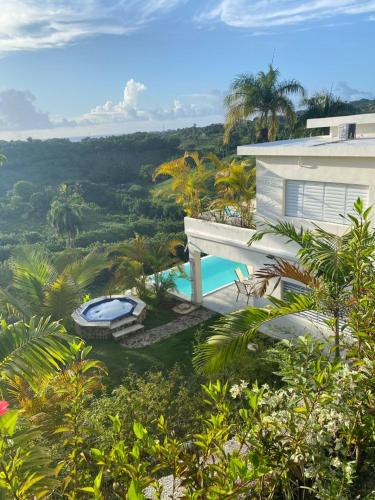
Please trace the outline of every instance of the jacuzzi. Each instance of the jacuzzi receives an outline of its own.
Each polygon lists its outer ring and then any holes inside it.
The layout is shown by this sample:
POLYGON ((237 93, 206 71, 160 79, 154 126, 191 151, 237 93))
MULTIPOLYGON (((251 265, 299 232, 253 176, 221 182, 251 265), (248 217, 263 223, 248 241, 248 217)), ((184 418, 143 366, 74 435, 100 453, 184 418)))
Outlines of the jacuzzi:
POLYGON ((115 298, 111 297, 90 304, 82 310, 81 315, 88 321, 115 321, 132 314, 138 302, 130 298, 126 297, 115 298))
POLYGON ((72 317, 75 323, 77 334, 81 337, 87 339, 102 339, 117 338, 121 331, 124 335, 127 330, 132 331, 137 331, 136 325, 141 324, 144 318, 146 310, 146 305, 140 298, 129 295, 114 295, 95 298, 83 304, 72 313, 72 317))

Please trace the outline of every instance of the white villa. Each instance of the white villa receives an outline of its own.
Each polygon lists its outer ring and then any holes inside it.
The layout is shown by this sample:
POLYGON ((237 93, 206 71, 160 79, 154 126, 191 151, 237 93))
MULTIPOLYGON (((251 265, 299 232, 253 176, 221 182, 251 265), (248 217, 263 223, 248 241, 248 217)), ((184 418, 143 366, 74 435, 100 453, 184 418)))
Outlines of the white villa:
MULTIPOLYGON (((307 128, 329 128, 329 134, 307 138, 248 145, 238 147, 238 155, 256 156, 256 176, 257 182, 256 205, 256 222, 285 219, 298 226, 311 227, 313 222, 328 230, 340 234, 345 230, 344 220, 338 215, 350 212, 356 199, 361 197, 365 205, 375 205, 375 114, 358 115, 308 120, 307 128)), ((282 241, 279 237, 267 236, 249 248, 247 244, 255 230, 186 217, 185 228, 189 246, 192 287, 192 302, 214 308, 216 300, 218 313, 241 307, 236 302, 236 293, 232 284, 226 291, 221 290, 208 296, 202 296, 201 254, 208 254, 252 265, 255 271, 271 261, 270 256, 281 257, 292 261, 296 259, 296 247, 282 241)), ((315 312, 304 316, 295 316, 278 320, 277 328, 286 328, 302 334, 307 327, 311 332, 311 321, 321 331, 323 322, 315 312)), ((284 281, 273 294, 280 297, 284 287, 293 287, 293 282, 284 281)), ((264 305, 264 299, 254 298, 254 306, 264 305)))

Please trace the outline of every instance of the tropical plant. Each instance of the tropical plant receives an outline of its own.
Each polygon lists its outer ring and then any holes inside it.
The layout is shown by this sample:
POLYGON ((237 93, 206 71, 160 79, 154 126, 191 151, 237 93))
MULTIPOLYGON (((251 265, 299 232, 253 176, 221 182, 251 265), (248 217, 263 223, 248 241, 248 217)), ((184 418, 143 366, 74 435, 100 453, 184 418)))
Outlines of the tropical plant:
MULTIPOLYGON (((366 387, 372 376, 365 367, 369 360, 360 368, 343 364, 329 358, 326 344, 307 337, 301 337, 294 343, 283 341, 269 355, 278 363, 278 372, 284 383, 283 387, 274 390, 267 386, 249 385, 245 380, 231 387, 218 381, 203 386, 204 398, 210 409, 210 416, 202 421, 203 427, 200 431, 181 438, 176 437, 163 416, 159 418, 157 437, 136 420, 133 424, 134 442, 130 447, 124 438, 123 425, 118 415, 110 416, 111 426, 108 430, 112 435, 110 449, 100 446, 90 450, 97 466, 90 483, 85 490, 93 495, 123 498, 163 497, 166 493, 166 483, 172 498, 189 498, 226 499, 244 497, 252 499, 266 498, 270 499, 287 498, 294 500, 305 498, 329 500, 335 498, 349 499, 358 494, 358 487, 363 488, 358 477, 366 477, 371 457, 363 458, 373 445, 372 426, 367 424, 375 397, 366 387)), ((371 499, 371 484, 367 491, 371 499)))
POLYGON ((0 289, 0 298, 3 308, 7 308, 10 314, 14 314, 19 317, 29 318, 35 315, 40 316, 49 316, 54 320, 62 320, 67 321, 74 309, 81 304, 88 286, 92 284, 99 274, 107 266, 106 255, 93 251, 84 257, 72 260, 70 255, 68 262, 64 253, 58 259, 53 259, 46 251, 33 247, 20 247, 13 254, 11 265, 13 275, 11 284, 5 289, 0 289))
POLYGON ((328 117, 355 114, 356 112, 355 107, 351 104, 342 100, 331 92, 319 92, 308 98, 303 99, 303 106, 305 107, 298 120, 305 125, 307 119, 328 117))
POLYGON ((183 206, 186 213, 189 217, 196 217, 200 215, 205 208, 207 200, 209 181, 214 179, 214 172, 205 165, 203 160, 197 152, 185 152, 183 156, 174 160, 164 163, 155 170, 153 177, 154 182, 160 175, 164 175, 172 177, 172 189, 175 194, 177 203, 183 206))
POLYGON ((157 300, 160 304, 165 300, 169 292, 175 288, 175 276, 173 272, 167 275, 163 272, 170 267, 178 262, 177 249, 184 246, 183 242, 179 240, 171 240, 165 237, 157 238, 146 238, 137 234, 134 239, 129 242, 117 246, 111 251, 110 256, 113 261, 113 286, 122 290, 126 287, 131 288, 136 288, 138 296, 146 298, 150 292, 155 294, 157 300), (147 278, 152 274, 152 279, 147 278))
POLYGON ((69 194, 67 186, 63 184, 59 188, 58 198, 53 201, 47 215, 47 219, 49 223, 54 229, 58 235, 66 238, 66 244, 67 248, 74 247, 75 239, 82 227, 82 199, 76 194, 78 193, 69 194))
POLYGON ((58 235, 66 238, 66 247, 70 248, 74 247, 75 239, 79 232, 82 226, 82 214, 80 205, 75 205, 67 201, 54 200, 52 203, 47 217, 50 224, 54 229, 58 235))
POLYGON ((260 71, 257 75, 241 74, 232 83, 228 94, 225 98, 225 106, 227 110, 225 125, 224 143, 228 143, 232 130, 238 122, 246 120, 251 116, 256 117, 258 132, 258 140, 262 142, 276 139, 279 123, 279 114, 284 115, 287 121, 292 125, 295 121, 295 112, 293 103, 290 98, 291 95, 304 95, 304 88, 297 80, 279 81, 280 72, 270 64, 267 72, 260 71))
POLYGON ((41 499, 50 497, 50 493, 54 490, 58 483, 55 477, 55 472, 50 460, 49 451, 40 445, 36 444, 41 439, 41 433, 35 428, 31 427, 27 428, 17 425, 20 416, 20 412, 10 409, 7 413, 0 415, 0 495, 4 498, 11 498, 17 500, 27 500, 31 498, 41 499))
POLYGON ((215 155, 211 153, 205 157, 214 164, 217 170, 215 181, 215 186, 217 190, 217 194, 210 207, 217 210, 224 215, 220 218, 224 218, 225 210, 229 208, 233 208, 239 213, 240 223, 241 227, 251 227, 253 223, 253 219, 255 211, 254 203, 256 180, 256 172, 254 162, 249 162, 248 160, 238 161, 234 159, 227 161, 221 160, 215 155))
MULTIPOLYGON (((334 347, 336 358, 340 353, 340 341, 343 333, 348 325, 347 318, 352 302, 360 303, 367 297, 366 292, 374 276, 375 246, 375 234, 370 225, 370 209, 364 210, 362 202, 358 199, 354 207, 355 215, 348 215, 349 228, 341 237, 316 226, 314 230, 301 228, 297 230, 290 222, 281 221, 273 224, 269 223, 255 233, 249 243, 260 240, 266 234, 278 235, 288 242, 295 242, 299 247, 297 255, 300 264, 294 264, 281 259, 276 259, 275 263, 267 265, 255 274, 259 279, 258 293, 264 296, 271 279, 276 279, 276 287, 284 277, 295 280, 307 287, 306 293, 289 293, 283 301, 269 296, 272 305, 262 308, 248 308, 234 313, 218 322, 214 329, 215 334, 197 348, 194 360, 196 368, 201 371, 215 372, 232 361, 236 357, 244 354, 251 339, 262 325, 276 318, 309 310, 314 310, 327 315, 327 323, 334 333, 334 347), (356 267, 353 266, 352 248, 359 249, 361 257, 367 265, 366 273, 362 272, 357 256, 356 267), (353 288, 361 275, 367 279, 367 289, 356 284, 356 296, 353 295, 353 288)), ((372 327, 373 323, 370 319, 368 330, 372 327)))
POLYGON ((28 323, 18 322, 8 325, 3 319, 0 332, 0 379, 5 380, 8 384, 17 379, 21 379, 35 391, 39 387, 41 379, 45 378, 59 370, 71 359, 71 354, 69 344, 73 339, 59 322, 51 322, 48 317, 47 319, 32 317, 28 323))

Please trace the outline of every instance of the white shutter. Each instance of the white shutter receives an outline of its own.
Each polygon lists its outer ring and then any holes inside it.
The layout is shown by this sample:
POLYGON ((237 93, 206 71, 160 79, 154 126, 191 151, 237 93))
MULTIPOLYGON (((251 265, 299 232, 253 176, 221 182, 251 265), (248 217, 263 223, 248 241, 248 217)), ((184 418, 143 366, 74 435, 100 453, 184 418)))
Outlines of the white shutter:
POLYGON ((343 184, 333 184, 327 183, 325 186, 324 209, 323 220, 329 222, 342 224, 344 221, 340 215, 345 215, 346 211, 346 186, 343 184))
POLYGON ((325 183, 305 181, 288 180, 286 184, 286 192, 285 215, 292 217, 296 217, 339 224, 346 224, 345 220, 340 215, 354 214, 353 206, 357 198, 361 198, 366 209, 368 207, 369 195, 369 190, 368 186, 342 184, 336 183, 325 183))
POLYGON ((304 181, 287 181, 286 198, 286 215, 292 217, 303 217, 303 205, 304 181))
POLYGON ((324 184, 315 182, 305 182, 304 190, 303 213, 303 217, 309 219, 318 220, 322 220, 323 216, 324 194, 324 184))
POLYGON ((353 185, 348 185, 347 188, 346 204, 345 213, 348 214, 354 214, 353 206, 357 198, 361 198, 365 208, 367 208, 368 204, 369 190, 367 186, 353 185))

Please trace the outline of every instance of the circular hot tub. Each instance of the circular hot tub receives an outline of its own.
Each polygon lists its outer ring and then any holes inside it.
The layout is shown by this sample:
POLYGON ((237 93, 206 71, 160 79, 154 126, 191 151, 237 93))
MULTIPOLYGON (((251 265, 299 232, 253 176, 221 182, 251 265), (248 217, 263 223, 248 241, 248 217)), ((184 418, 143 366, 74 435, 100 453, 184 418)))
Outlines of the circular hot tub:
POLYGON ((72 317, 75 323, 78 335, 86 339, 105 339, 114 338, 116 339, 129 333, 137 331, 137 325, 141 324, 144 318, 146 310, 146 304, 137 297, 126 295, 115 295, 95 298, 85 303, 73 312, 72 317))

